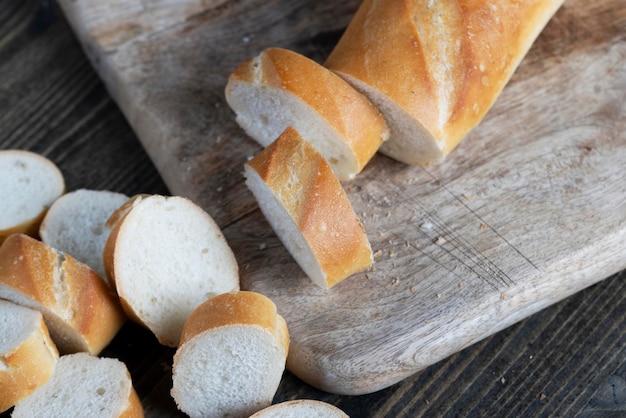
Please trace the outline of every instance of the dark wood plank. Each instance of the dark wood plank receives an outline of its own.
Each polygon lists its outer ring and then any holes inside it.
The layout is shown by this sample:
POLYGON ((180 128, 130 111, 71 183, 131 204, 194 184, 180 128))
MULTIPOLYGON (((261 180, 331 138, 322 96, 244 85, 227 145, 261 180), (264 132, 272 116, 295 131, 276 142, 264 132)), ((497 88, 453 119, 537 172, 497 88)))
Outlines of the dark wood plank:
MULTIPOLYGON (((577 294, 384 390, 365 396, 342 396, 324 393, 309 386, 286 372, 275 401, 298 398, 317 398, 337 404, 353 417, 438 416, 547 416, 620 417, 626 415, 626 276, 623 272, 577 294)), ((133 132, 91 68, 63 17, 52 3, 29 0, 0 2, 0 148, 23 148, 43 153, 54 160, 64 172, 70 190, 82 187, 117 190, 130 194, 141 192, 167 193, 167 189, 133 132), (4 25, 17 12, 22 24, 4 25), (77 84, 68 73, 83 81, 77 84)), ((171 350, 158 345, 148 332, 129 323, 103 355, 122 358, 129 367, 148 416, 180 416, 169 397, 171 350)))

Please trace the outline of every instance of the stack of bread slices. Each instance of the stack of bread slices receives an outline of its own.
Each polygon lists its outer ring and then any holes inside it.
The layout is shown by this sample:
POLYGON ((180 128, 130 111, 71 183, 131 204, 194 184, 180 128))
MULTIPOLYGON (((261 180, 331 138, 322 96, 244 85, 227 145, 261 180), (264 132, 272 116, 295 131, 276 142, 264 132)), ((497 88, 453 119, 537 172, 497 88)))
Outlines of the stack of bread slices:
POLYGON ((289 330, 273 302, 259 293, 240 291, 238 265, 233 253, 220 229, 210 216, 192 201, 178 196, 140 195, 130 197, 115 192, 80 189, 66 193, 62 173, 50 160, 29 151, 0 151, 0 192, 11 192, 14 199, 3 201, 0 211, 4 233, 0 250, 0 354, 0 413, 12 408, 14 417, 51 416, 142 417, 143 409, 125 364, 118 360, 99 356, 128 318, 150 330, 161 344, 176 348, 172 368, 172 397, 180 410, 193 417, 247 417, 270 406, 284 372, 289 346, 289 330), (38 211, 26 212, 20 206, 38 207, 38 211))

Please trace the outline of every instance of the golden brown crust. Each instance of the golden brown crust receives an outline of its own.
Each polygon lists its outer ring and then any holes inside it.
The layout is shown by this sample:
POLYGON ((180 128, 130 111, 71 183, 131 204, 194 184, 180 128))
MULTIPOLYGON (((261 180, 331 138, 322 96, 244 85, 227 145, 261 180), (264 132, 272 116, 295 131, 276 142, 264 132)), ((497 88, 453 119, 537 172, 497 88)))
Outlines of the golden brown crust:
POLYGON ((272 191, 290 215, 309 245, 326 276, 327 287, 331 287, 352 274, 367 269, 372 263, 372 252, 362 224, 356 215, 344 190, 323 157, 292 128, 288 128, 277 140, 247 163, 261 178, 272 191))
MULTIPOLYGON (((97 275, 92 269, 69 256, 60 254, 44 243, 22 234, 16 234, 7 238, 0 248, 0 284, 11 288, 51 311, 82 336, 90 354, 97 354, 109 343, 126 320, 116 295, 104 280, 97 275), (55 279, 59 274, 63 277, 61 283, 55 283, 55 279)), ((66 354, 75 350, 53 335, 59 349, 66 354)))
POLYGON ((255 325, 263 328, 273 335, 279 342, 287 355, 289 344, 289 334, 285 321, 277 312, 275 304, 267 297, 259 293, 248 291, 241 291, 230 293, 220 294, 209 299, 195 309, 187 320, 182 333, 180 344, 181 346, 196 335, 210 329, 231 325, 255 325))
POLYGON ((511 0, 493 3, 464 0, 445 2, 365 0, 325 64, 330 69, 357 79, 391 99, 416 120, 438 141, 444 155, 454 149, 464 136, 481 121, 546 23, 561 5, 564 0, 542 0, 522 2, 511 0))
POLYGON ((231 83, 236 80, 251 83, 258 83, 265 86, 280 89, 293 94, 317 112, 343 139, 356 157, 360 172, 388 136, 386 123, 380 113, 367 98, 334 73, 312 60, 295 52, 279 48, 268 48, 261 53, 258 60, 251 59, 242 63, 231 76, 231 83))
POLYGON ((144 413, 143 408, 139 398, 134 388, 131 385, 131 390, 130 392, 128 408, 120 414, 119 418, 144 418, 144 413))
POLYGON ((5 411, 29 395, 36 389, 48 381, 54 370, 59 354, 49 335, 48 330, 42 317, 37 331, 30 335, 21 345, 11 352, 0 356, 5 366, 0 372, 0 413, 5 411))

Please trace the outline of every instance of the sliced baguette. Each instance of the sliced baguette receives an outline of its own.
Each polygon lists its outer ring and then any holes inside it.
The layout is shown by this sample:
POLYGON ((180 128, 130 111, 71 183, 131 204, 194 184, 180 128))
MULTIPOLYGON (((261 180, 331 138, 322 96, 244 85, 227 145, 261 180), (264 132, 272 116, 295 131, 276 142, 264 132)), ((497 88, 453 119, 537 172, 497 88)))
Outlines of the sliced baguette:
POLYGON ((5 301, 0 299, 0 413, 6 411, 22 399, 28 396, 38 387, 47 382, 54 370, 58 357, 58 352, 50 337, 42 316, 40 312, 5 301))
POLYGON ((351 275, 366 269, 373 264, 372 250, 363 227, 341 185, 322 156, 292 128, 288 127, 275 142, 245 164, 246 184, 255 197, 262 212, 287 249, 313 282, 323 288, 330 288, 351 275))
POLYGON ((62 173, 54 163, 45 157, 28 151, 14 150, 0 150, 0 245, 6 237, 14 233, 24 233, 37 238, 39 226, 49 206, 65 192, 65 182, 62 173))
POLYGON ((98 354, 114 337, 125 321, 125 317, 116 295, 103 279, 86 265, 56 250, 42 242, 22 234, 15 234, 8 237, 0 247, 0 298, 40 311, 43 315, 52 338, 61 353, 87 352, 91 354, 98 354))
POLYGON ((128 200, 128 196, 123 194, 109 191, 80 189, 75 191, 67 193, 56 200, 47 212, 41 224, 39 233, 42 241, 62 252, 69 254, 78 260, 88 265, 98 273, 102 278, 107 279, 103 263, 103 250, 110 231, 105 225, 112 214, 128 200))
POLYGON ((17 404, 12 414, 13 418, 79 417, 102 418, 138 418, 143 417, 143 409, 138 397, 132 385, 131 377, 124 363, 116 359, 110 358, 100 358, 83 353, 62 356, 58 361, 54 373, 47 383, 39 388, 30 396, 17 404))
POLYGON ((325 62, 325 66, 335 71, 368 97, 383 113, 391 130, 390 139, 381 147, 381 152, 397 160, 414 165, 423 165, 440 161, 482 120, 539 34, 564 0, 544 0, 523 2, 511 0, 497 2, 404 0, 398 1, 364 0, 342 37, 325 62))
POLYGON ((247 291, 217 295, 206 301, 193 312, 185 325, 180 346, 175 353, 172 371, 173 375, 173 385, 171 393, 180 410, 192 417, 247 417, 270 404, 280 382, 285 366, 289 343, 288 329, 284 319, 279 315, 273 302, 261 294, 247 291))
POLYGON ((268 48, 255 57, 240 64, 230 77, 225 92, 227 101, 236 114, 236 120, 248 135, 265 147, 275 140, 288 126, 294 126, 327 160, 338 178, 343 181, 352 179, 359 173, 387 138, 389 133, 385 122, 379 112, 364 96, 335 74, 316 62, 295 52, 279 48, 268 48))
POLYGON ((273 405, 254 414, 249 418, 300 418, 304 417, 309 418, 348 418, 348 415, 338 408, 325 402, 315 400, 304 399, 288 401, 273 405))
POLYGON ((177 346, 185 322, 193 310, 207 299, 218 294, 239 290, 238 266, 233 253, 218 226, 207 213, 191 201, 182 197, 169 197, 157 195, 140 195, 132 198, 111 216, 109 224, 112 229, 104 249, 105 270, 114 283, 124 308, 130 318, 151 330, 162 344, 173 347, 177 346))

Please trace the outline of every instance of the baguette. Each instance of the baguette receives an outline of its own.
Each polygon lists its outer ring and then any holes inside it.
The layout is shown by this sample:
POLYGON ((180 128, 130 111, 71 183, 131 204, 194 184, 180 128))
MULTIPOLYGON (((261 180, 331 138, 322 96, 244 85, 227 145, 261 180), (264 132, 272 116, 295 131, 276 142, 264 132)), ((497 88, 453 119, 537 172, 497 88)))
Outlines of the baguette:
POLYGON ((173 382, 171 393, 180 410, 193 417, 247 417, 259 410, 269 406, 280 382, 284 369, 289 346, 289 336, 286 322, 277 312, 273 302, 261 294, 247 291, 217 295, 203 303, 191 314, 185 325, 180 345, 175 354, 172 368, 173 382))
POLYGON ((303 417, 310 418, 349 418, 347 414, 340 409, 330 404, 320 401, 307 399, 287 401, 273 405, 254 414, 249 418, 299 418, 303 417))
POLYGON ((0 158, 0 245, 6 237, 14 233, 24 233, 37 238, 39 226, 49 206, 65 192, 65 182, 62 173, 54 163, 45 157, 28 151, 12 150, 1 150, 0 158))
POLYGON ((239 279, 238 266, 233 253, 218 226, 209 215, 198 206, 186 198, 155 195, 139 195, 129 200, 112 215, 108 222, 111 232, 107 240, 103 254, 105 268, 117 291, 125 311, 131 319, 152 331, 161 344, 173 347, 178 345, 183 326, 189 315, 195 308, 207 299, 218 294, 239 290, 239 279))
POLYGON ((246 133, 265 147, 275 140, 288 126, 292 126, 326 158, 338 178, 343 181, 352 179, 359 173, 388 137, 388 129, 384 120, 378 111, 366 98, 338 76, 321 65, 297 53, 279 48, 269 48, 254 58, 241 63, 229 78, 225 92, 227 101, 236 114, 236 120, 246 133))
POLYGON ((6 411, 22 399, 28 396, 38 387, 46 383, 53 373, 58 357, 58 352, 50 337, 42 316, 40 312, 14 304, 0 299, 0 413, 6 411))
POLYGON ((34 393, 17 404, 12 414, 13 418, 83 417, 96 418, 143 418, 143 408, 133 387, 130 375, 124 363, 116 359, 110 358, 100 358, 83 353, 62 356, 58 361, 55 370, 48 382, 34 391, 34 393))
POLYGON ((39 233, 41 240, 54 248, 70 255, 94 269, 102 278, 107 279, 103 263, 103 250, 110 231, 105 225, 110 216, 129 199, 125 194, 107 191, 79 189, 61 196, 51 206, 47 212, 41 224, 39 233))
POLYGON ((425 165, 440 161, 482 120, 543 28, 561 5, 564 0, 506 1, 499 2, 402 0, 364 0, 340 40, 327 59, 324 65, 344 78, 368 97, 381 110, 391 130, 390 139, 381 148, 381 152, 399 161, 414 165, 425 165))
POLYGON ((42 313, 52 339, 61 353, 87 352, 91 354, 97 354, 114 338, 126 319, 116 295, 103 279, 98 276, 91 268, 39 241, 23 234, 15 234, 8 237, 0 247, 0 298, 37 310, 42 313))
POLYGON ((275 142, 245 164, 246 184, 255 197, 262 212, 287 249, 313 282, 323 288, 330 288, 351 275, 366 269, 373 264, 372 251, 364 229, 340 183, 322 156, 292 128, 288 127, 275 142))

